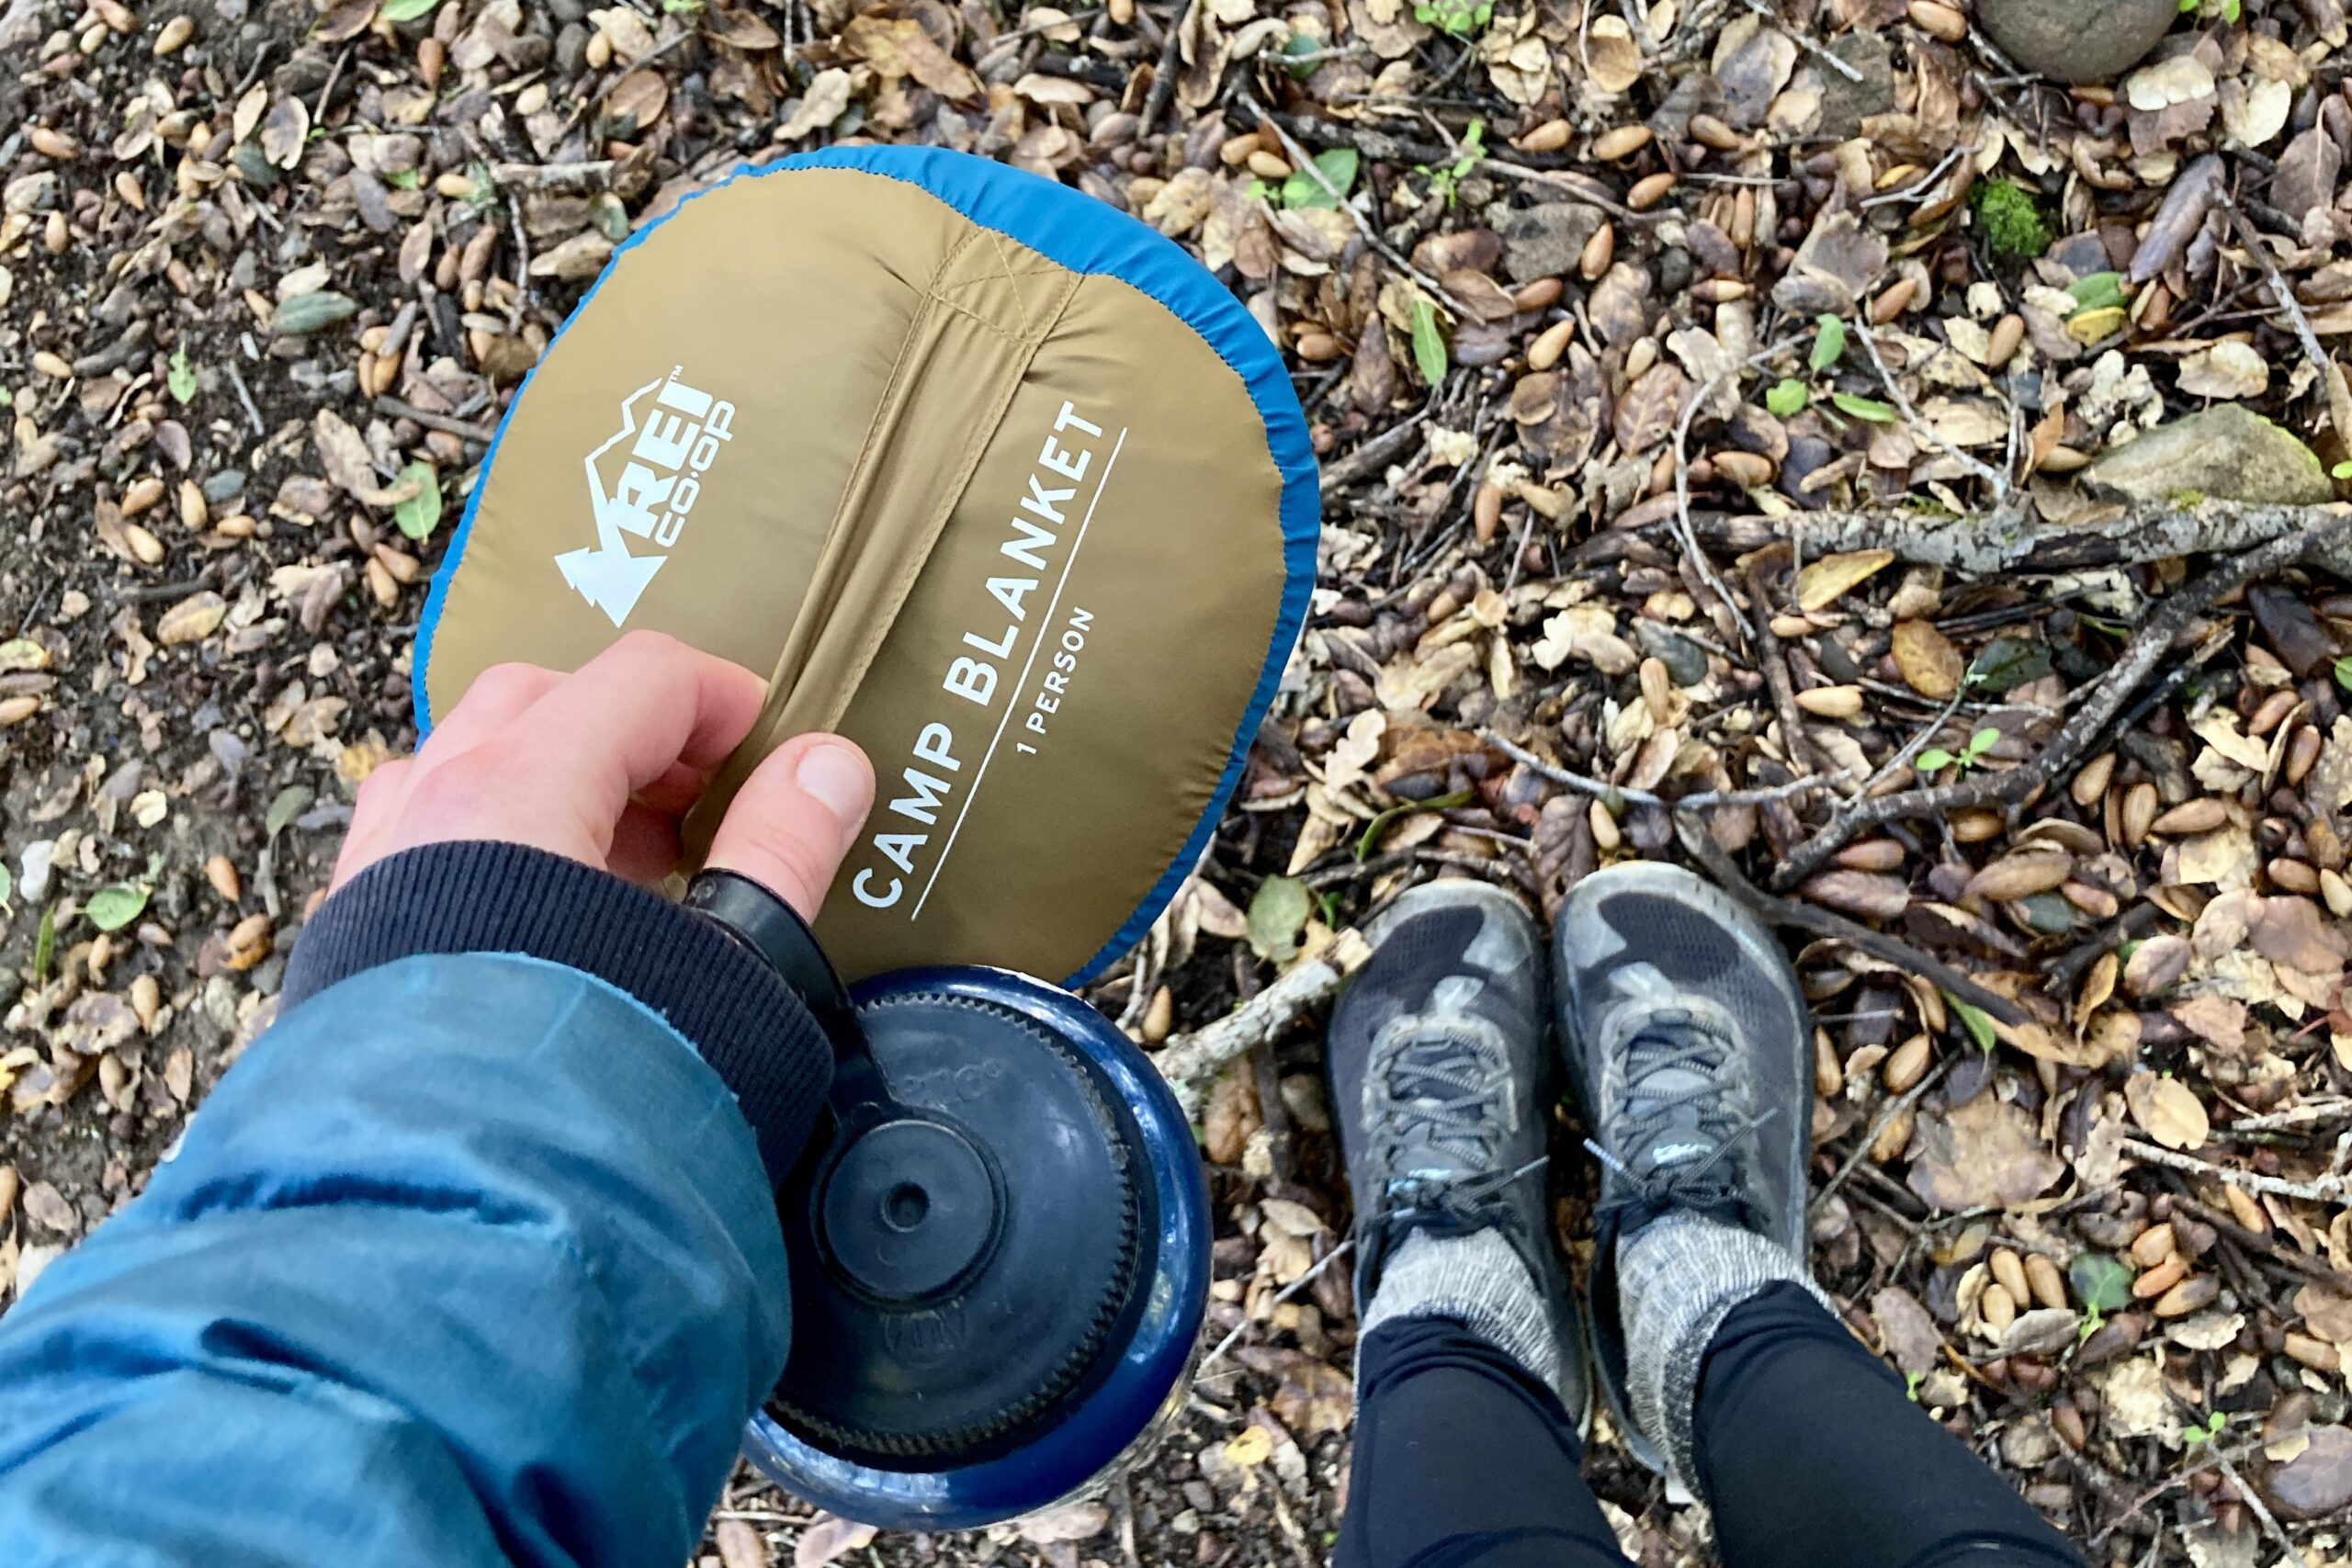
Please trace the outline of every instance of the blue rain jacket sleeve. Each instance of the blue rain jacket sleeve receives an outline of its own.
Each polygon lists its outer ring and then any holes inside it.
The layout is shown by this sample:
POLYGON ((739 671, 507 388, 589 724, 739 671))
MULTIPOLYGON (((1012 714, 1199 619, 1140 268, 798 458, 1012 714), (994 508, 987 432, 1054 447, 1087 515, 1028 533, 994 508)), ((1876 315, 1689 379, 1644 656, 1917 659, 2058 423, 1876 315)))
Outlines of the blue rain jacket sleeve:
POLYGON ((705 943, 702 922, 600 874, 502 846, 457 846, 460 852, 358 879, 322 908, 288 978, 289 1008, 224 1077, 141 1195, 50 1268, 0 1323, 0 1561, 9 1564, 600 1565, 670 1568, 685 1562, 734 1459, 741 1427, 784 1365, 788 1330, 783 1245, 761 1149, 798 1145, 830 1062, 790 992, 705 943), (728 1024, 713 996, 757 1014, 789 1083, 732 1088, 695 1032, 728 1024), (571 898, 569 918, 495 909, 520 892, 571 898), (758 1101, 786 1122, 781 1141, 747 1123, 741 1106, 758 1101), (580 928, 605 944, 601 975, 581 966, 580 928), (413 941, 383 936, 408 919, 413 941))

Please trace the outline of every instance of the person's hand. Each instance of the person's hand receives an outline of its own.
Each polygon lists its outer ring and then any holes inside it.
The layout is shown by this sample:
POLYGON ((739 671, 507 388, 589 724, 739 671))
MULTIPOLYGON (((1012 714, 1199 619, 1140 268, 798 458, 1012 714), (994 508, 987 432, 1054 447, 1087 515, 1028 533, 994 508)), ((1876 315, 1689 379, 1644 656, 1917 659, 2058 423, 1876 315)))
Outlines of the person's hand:
MULTIPOLYGON (((751 671, 656 633, 634 631, 570 676, 520 663, 486 670, 412 758, 381 764, 364 784, 333 881, 336 887, 379 860, 423 844, 466 840, 501 840, 535 846, 642 882, 659 881, 680 859, 679 825, 722 762, 751 730, 763 702, 763 682, 751 671)), ((870 764, 855 745, 836 736, 801 735, 779 748, 743 783, 716 835, 707 863, 758 881, 812 920, 871 804, 875 786, 870 764)))

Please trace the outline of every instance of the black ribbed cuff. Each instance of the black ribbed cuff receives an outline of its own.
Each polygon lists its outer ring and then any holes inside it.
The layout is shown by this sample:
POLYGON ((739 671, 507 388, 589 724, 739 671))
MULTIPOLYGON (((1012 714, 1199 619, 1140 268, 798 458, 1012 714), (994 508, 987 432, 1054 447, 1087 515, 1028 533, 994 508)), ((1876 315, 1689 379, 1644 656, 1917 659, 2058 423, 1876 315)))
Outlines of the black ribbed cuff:
POLYGON ((833 1054, 807 1009, 778 976, 710 922, 611 874, 537 849, 504 842, 462 841, 430 845, 395 854, 369 867, 324 902, 300 933, 287 972, 280 1008, 290 1009, 346 977, 412 955, 483 953, 522 953, 588 973, 615 986, 664 1017, 693 1045, 735 1096, 772 1179, 780 1182, 801 1151, 831 1079, 833 1054))

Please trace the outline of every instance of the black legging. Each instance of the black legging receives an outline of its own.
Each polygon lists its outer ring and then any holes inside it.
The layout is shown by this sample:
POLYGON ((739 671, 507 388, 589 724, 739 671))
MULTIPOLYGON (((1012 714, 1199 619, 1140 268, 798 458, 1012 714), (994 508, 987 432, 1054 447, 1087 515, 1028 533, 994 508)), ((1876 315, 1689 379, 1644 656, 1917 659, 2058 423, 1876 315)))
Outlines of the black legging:
MULTIPOLYGON (((1941 1568, 1947 1564, 2080 1566, 2081 1558, 1999 1477, 1905 1398, 1902 1383, 1798 1286, 1775 1285, 1733 1310, 1713 1340, 1702 1373, 1696 1429, 1697 1462, 1726 1568, 1941 1568)), ((1494 1345, 1447 1319, 1405 1319, 1383 1326, 1363 1342, 1352 1480, 1333 1568, 1625 1568, 1616 1539, 1580 1472, 1580 1442, 1555 1396, 1494 1345)))

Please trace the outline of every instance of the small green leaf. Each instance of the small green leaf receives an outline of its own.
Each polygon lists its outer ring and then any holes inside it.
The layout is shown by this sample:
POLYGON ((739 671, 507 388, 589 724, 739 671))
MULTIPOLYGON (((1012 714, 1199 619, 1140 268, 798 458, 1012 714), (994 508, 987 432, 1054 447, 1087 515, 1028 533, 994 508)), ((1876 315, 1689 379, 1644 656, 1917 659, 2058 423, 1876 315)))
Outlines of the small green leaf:
POLYGON ((1279 964, 1286 963, 1298 953, 1298 939, 1312 910, 1312 895, 1303 883, 1289 876, 1268 877, 1253 895, 1246 918, 1246 933, 1252 950, 1261 957, 1279 964))
POLYGON ((312 803, 315 792, 308 785, 295 784, 282 789, 273 800, 266 814, 265 824, 266 838, 273 840, 312 803))
POLYGON ((33 961, 33 976, 36 982, 45 980, 54 959, 55 937, 54 906, 44 908, 38 927, 33 961))
POLYGON ((1906 1370, 1904 1374, 1905 1378, 1906 1399, 1916 1404, 1917 1400, 1919 1387, 1924 1380, 1924 1373, 1918 1371, 1906 1370))
POLYGON ((414 496, 394 505, 395 521, 401 532, 409 538, 421 541, 430 536, 440 519, 442 502, 437 473, 431 464, 413 461, 401 469, 397 482, 403 486, 413 480, 419 487, 414 496))
POLYGON ((1424 298, 1415 298, 1411 311, 1411 344, 1416 366, 1427 385, 1435 389, 1443 380, 1450 365, 1446 343, 1439 327, 1433 304, 1424 298))
POLYGON ((2076 302, 2075 310, 2069 316, 2088 310, 2123 307, 2129 302, 2121 286, 2121 275, 2114 270, 2087 275, 2070 285, 2066 291, 2076 302))
POLYGON ((0 863, 0 914, 13 915, 12 898, 14 887, 13 874, 6 863, 0 863))
POLYGON ((1768 390, 1765 397, 1765 405, 1770 412, 1785 420, 1802 412, 1810 400, 1810 392, 1805 384, 1792 378, 1782 378, 1768 390))
POLYGON ((1917 770, 1925 773, 1936 773, 1951 766, 1960 760, 1952 753, 1941 748, 1930 748, 1919 754, 1916 760, 1917 770))
POLYGON ((167 389, 175 400, 184 406, 191 402, 198 389, 198 379, 187 359, 185 345, 175 347, 167 366, 167 389))
POLYGON ((273 317, 273 330, 284 334, 297 336, 319 332, 357 313, 357 301, 339 292, 323 290, 295 295, 279 303, 273 317))
POLYGON ((398 190, 415 190, 421 187, 421 173, 413 167, 391 170, 385 175, 386 183, 398 190))
POLYGON ((1966 755, 1972 761, 1981 758, 2001 740, 2002 732, 1997 727, 1985 727, 1973 731, 1966 748, 1966 755))
POLYGON ((1972 663, 1963 682, 1970 689, 1996 696, 2049 673, 2052 668, 2051 654, 2047 645, 2025 637, 2001 636, 1985 645, 1972 663))
POLYGON ((1833 392, 1832 402, 1838 410, 1857 419, 1874 423, 1894 423, 1898 418, 1897 411, 1889 404, 1875 400, 1843 392, 1833 392))
POLYGON ((1817 330, 1809 362, 1812 369, 1818 373, 1834 365, 1842 357, 1847 343, 1847 333, 1841 319, 1826 311, 1817 317, 1817 330))
POLYGON ((92 894, 85 908, 85 916, 100 931, 110 932, 123 929, 138 918, 147 906, 151 890, 141 884, 118 883, 100 888, 92 894))
POLYGON ((2090 1312, 2103 1314, 2121 1310, 2131 1304, 2134 1273, 2131 1267, 2109 1254, 2086 1250, 2076 1255, 2068 1268, 2069 1281, 2075 1294, 2090 1312))
POLYGON ((420 18, 431 13, 438 4, 438 0, 384 0, 379 11, 380 19, 395 24, 420 18))
POLYGON ((2352 691, 2352 655, 2336 659, 2333 664, 2333 671, 2337 683, 2348 691, 2352 691))
POLYGON ((1360 155, 1353 148, 1340 147, 1317 153, 1313 158, 1314 168, 1323 175, 1320 182, 1306 169, 1295 170, 1285 180, 1281 193, 1282 205, 1288 209, 1335 209, 1351 189, 1359 170, 1360 155))
POLYGON ((1419 812, 1456 808, 1470 804, 1475 797, 1475 791, 1465 789, 1419 802, 1408 801, 1383 810, 1371 819, 1356 845, 1355 857, 1360 863, 1365 859, 1391 822, 1402 817, 1419 812))
POLYGON ((1950 1009, 1980 1050, 1989 1054, 1998 1043, 1991 1017, 1983 1010, 1946 991, 1945 997, 1950 1009))
POLYGON ((2331 478, 2338 480, 2352 479, 2352 460, 2338 461, 2329 470, 2331 478))

